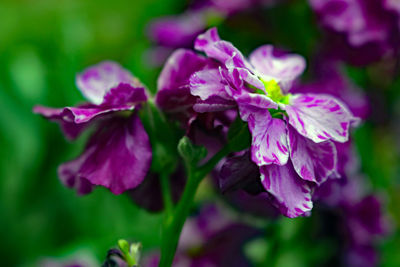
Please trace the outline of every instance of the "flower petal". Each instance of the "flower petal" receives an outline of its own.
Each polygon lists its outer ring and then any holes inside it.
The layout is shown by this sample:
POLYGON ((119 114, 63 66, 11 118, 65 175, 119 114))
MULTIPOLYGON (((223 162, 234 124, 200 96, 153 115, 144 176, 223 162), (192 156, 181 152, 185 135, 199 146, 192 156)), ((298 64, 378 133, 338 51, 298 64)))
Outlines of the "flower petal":
POLYGON ((212 96, 205 100, 197 100, 197 102, 193 105, 193 109, 197 112, 201 113, 208 112, 214 112, 223 111, 234 108, 237 106, 235 102, 230 100, 225 99, 218 96, 212 96))
POLYGON ((208 98, 212 96, 218 96, 227 99, 232 99, 227 93, 225 89, 226 84, 224 83, 220 73, 220 69, 208 69, 206 70, 199 71, 193 74, 190 79, 190 90, 192 95, 199 96, 202 100, 206 100, 208 98))
POLYGON ((119 108, 119 110, 132 109, 133 106, 139 103, 147 101, 146 89, 142 87, 134 87, 129 84, 125 83, 121 83, 116 87, 112 88, 111 90, 107 92, 101 105, 101 106, 106 107, 110 107, 119 108))
POLYGON ((311 189, 307 182, 298 177, 290 162, 283 166, 271 165, 260 167, 261 179, 263 185, 267 192, 268 192, 275 198, 275 203, 280 210, 282 214, 290 218, 297 217, 312 209, 313 205, 311 198, 311 189))
POLYGON ((335 145, 330 141, 315 143, 309 139, 302 136, 290 125, 288 128, 288 140, 291 160, 293 164, 293 166, 297 173, 302 179, 314 182, 320 184, 324 182, 332 174, 336 171, 337 163, 337 155, 335 145))
POLYGON ((59 175, 61 180, 65 182, 67 186, 73 185, 82 179, 85 179, 93 185, 100 185, 108 188, 115 194, 120 194, 127 190, 137 187, 144 179, 150 166, 152 154, 150 145, 149 138, 138 116, 133 115, 128 118, 112 118, 112 120, 104 121, 95 134, 91 137, 87 146, 83 154, 75 160, 64 164, 59 167, 59 175))
POLYGON ((235 63, 237 67, 243 67, 245 64, 245 59, 241 52, 229 42, 221 40, 219 36, 216 27, 210 29, 204 33, 198 36, 195 42, 195 49, 203 52, 209 57, 217 60, 223 64, 225 64, 227 60, 235 56, 235 63))
POLYGON ((266 110, 271 108, 272 109, 277 109, 278 105, 271 99, 267 96, 262 94, 252 93, 245 92, 245 93, 234 95, 234 98, 239 105, 240 106, 245 106, 252 107, 257 110, 258 109, 264 109, 266 110))
POLYGON ((210 60, 198 55, 190 50, 183 49, 179 49, 172 54, 167 61, 158 79, 157 84, 158 91, 156 97, 156 102, 159 107, 168 112, 182 112, 192 107, 197 98, 191 95, 189 86, 190 82, 189 80, 192 74, 206 68, 210 68, 213 63, 210 60))
POLYGON ((218 179, 220 188, 223 193, 245 188, 249 185, 258 182, 259 184, 259 179, 260 175, 258 166, 252 162, 248 151, 241 155, 229 156, 223 164, 220 170, 218 179))
POLYGON ((264 45, 253 51, 249 57, 250 62, 261 77, 265 80, 273 80, 277 81, 284 91, 288 92, 291 86, 293 81, 302 74, 306 67, 306 61, 301 55, 283 53, 276 50, 273 46, 269 45, 264 45))
POLYGON ((58 122, 61 126, 65 135, 70 139, 74 139, 94 120, 108 115, 111 113, 120 111, 133 110, 138 102, 145 101, 147 97, 143 88, 134 88, 129 85, 120 83, 122 84, 108 92, 105 98, 104 104, 100 105, 87 104, 83 104, 76 107, 68 107, 55 109, 41 106, 35 106, 33 112, 41 115, 50 120, 58 122), (131 102, 123 103, 126 101, 130 101, 131 102))
POLYGON ((284 107, 289 117, 289 123, 301 134, 317 143, 331 139, 338 142, 346 142, 348 139, 350 123, 359 121, 355 118, 344 104, 340 101, 333 97, 328 95, 306 94, 297 94, 290 99, 290 103, 284 107))
POLYGON ((200 34, 206 27, 204 17, 201 12, 195 12, 187 12, 181 15, 177 16, 164 17, 156 20, 151 23, 148 32, 151 39, 155 41, 160 45, 173 48, 188 47, 193 45, 193 42, 198 34, 200 34))
POLYGON ((73 115, 71 115, 71 111, 66 108, 55 109, 57 108, 51 108, 40 106, 36 106, 33 108, 33 112, 41 115, 49 120, 58 122, 64 134, 67 138, 72 140, 76 138, 89 126, 90 122, 82 123, 78 124, 74 122, 73 115))
POLYGON ((84 96, 92 103, 98 105, 102 103, 103 99, 107 92, 113 88, 117 87, 120 83, 124 83, 132 85, 134 87, 142 87, 140 83, 137 79, 133 77, 131 73, 120 66, 118 63, 110 61, 105 61, 98 64, 88 68, 81 73, 77 75, 76 80, 77 86, 84 96))
POLYGON ((287 141, 287 136, 286 123, 280 119, 272 118, 268 110, 269 109, 256 109, 252 107, 242 105, 240 108, 240 113, 243 120, 248 121, 248 126, 252 136, 251 153, 252 161, 259 166, 273 164, 284 165, 288 161, 289 153, 287 141))

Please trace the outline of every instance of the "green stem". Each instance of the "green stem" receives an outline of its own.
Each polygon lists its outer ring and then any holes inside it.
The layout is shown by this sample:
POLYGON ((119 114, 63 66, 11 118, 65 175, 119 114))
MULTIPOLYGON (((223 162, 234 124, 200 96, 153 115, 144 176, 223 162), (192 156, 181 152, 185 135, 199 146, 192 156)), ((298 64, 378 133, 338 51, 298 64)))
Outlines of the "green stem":
POLYGON ((197 169, 187 164, 186 169, 187 169, 188 179, 184 191, 180 200, 170 216, 167 216, 164 222, 162 231, 161 252, 161 257, 159 267, 170 267, 172 264, 179 240, 182 229, 193 203, 194 197, 198 187, 203 178, 213 169, 218 162, 231 151, 227 145, 216 154, 206 163, 197 169))
POLYGON ((170 215, 173 209, 173 202, 172 198, 170 185, 169 178, 170 175, 166 173, 161 173, 160 176, 161 182, 161 186, 163 199, 164 207, 166 211, 167 217, 170 215))
POLYGON ((172 265, 172 264, 179 239, 184 223, 190 211, 196 191, 201 180, 196 176, 190 175, 186 184, 184 192, 181 199, 176 207, 172 216, 168 216, 166 221, 164 223, 162 238, 160 267, 168 267, 172 265))

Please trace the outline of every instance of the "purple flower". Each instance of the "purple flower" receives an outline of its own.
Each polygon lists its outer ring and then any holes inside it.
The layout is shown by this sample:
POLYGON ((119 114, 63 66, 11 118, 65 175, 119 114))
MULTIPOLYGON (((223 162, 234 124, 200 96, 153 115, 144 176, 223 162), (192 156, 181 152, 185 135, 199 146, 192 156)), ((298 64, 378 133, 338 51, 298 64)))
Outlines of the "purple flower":
POLYGON ((348 77, 344 74, 340 64, 336 61, 331 60, 323 57, 316 65, 314 72, 316 79, 309 83, 296 83, 291 91, 294 93, 310 93, 317 94, 319 93, 328 94, 336 97, 346 104, 354 115, 361 118, 365 118, 369 115, 370 109, 367 97, 363 94, 362 90, 352 83, 348 77))
POLYGON ((252 136, 251 155, 252 161, 260 167, 261 178, 265 189, 274 196, 283 213, 290 217, 299 216, 312 208, 311 196, 312 186, 321 184, 336 171, 336 149, 332 141, 344 142, 348 140, 349 129, 351 124, 358 121, 352 114, 345 104, 331 95, 307 93, 303 94, 291 94, 292 85, 297 77, 304 71, 306 64, 304 59, 300 55, 289 54, 278 50, 269 45, 263 46, 255 50, 250 56, 248 60, 230 43, 220 39, 217 30, 213 28, 198 37, 194 47, 219 63, 218 67, 202 68, 190 76, 190 93, 198 98, 193 106, 193 110, 197 112, 214 112, 234 107, 238 107, 241 118, 247 122, 252 136))
POLYGON ((156 42, 160 45, 166 47, 174 48, 178 48, 189 47, 192 43, 198 34, 200 34, 206 28, 206 24, 205 20, 201 11, 197 10, 189 11, 181 15, 177 16, 164 17, 156 20, 151 23, 148 30, 150 39, 156 42))
POLYGON ((222 192, 229 203, 240 210, 240 212, 245 212, 257 216, 270 218, 274 218, 279 214, 275 208, 271 204, 271 195, 265 191, 260 179, 260 171, 258 166, 253 162, 251 160, 249 151, 245 151, 228 156, 221 166, 220 170, 216 172, 216 179, 222 192))
POLYGON ((151 22, 147 30, 149 38, 158 45, 150 50, 148 54, 151 63, 155 65, 161 65, 173 51, 173 49, 186 48, 190 48, 198 35, 212 25, 216 25, 229 16, 242 11, 275 4, 278 0, 232 0, 228 1, 222 0, 200 0, 193 3, 186 11, 179 15, 162 17, 151 22))
POLYGON ((342 144, 336 144, 339 155, 338 160, 338 171, 342 179, 330 179, 317 189, 314 196, 325 210, 333 214, 337 219, 336 223, 337 227, 341 229, 339 237, 344 244, 344 255, 342 255, 346 266, 376 266, 378 259, 378 252, 375 246, 377 240, 388 233, 390 229, 388 218, 384 211, 383 204, 379 197, 368 192, 366 180, 360 173, 360 167, 353 148, 350 142, 342 144))
POLYGON ((384 55, 388 53, 392 53, 398 44, 399 38, 398 15, 394 12, 389 11, 390 8, 396 10, 396 8, 390 1, 378 0, 309 0, 310 5, 317 15, 322 25, 327 29, 331 39, 327 44, 332 53, 340 57, 344 57, 356 64, 365 64, 379 59, 384 55))
POLYGON ((64 131, 65 135, 70 138, 75 138, 90 125, 94 125, 96 129, 94 133, 90 138, 83 153, 76 159, 61 165, 58 170, 59 177, 66 186, 77 189, 79 194, 89 193, 95 184, 109 188, 115 194, 120 194, 127 190, 137 187, 144 179, 150 166, 152 154, 149 138, 138 116, 136 111, 147 98, 145 89, 136 78, 115 62, 103 62, 87 69, 82 73, 77 75, 76 83, 79 89, 90 102, 74 107, 68 107, 56 109, 39 106, 34 108, 34 112, 59 123, 64 131))
POLYGON ((180 121, 187 134, 196 145, 205 145, 209 153, 208 156, 212 155, 221 146, 224 141, 227 127, 235 118, 236 112, 225 111, 229 107, 234 108, 236 104, 232 101, 225 102, 221 99, 216 99, 221 107, 222 112, 204 113, 200 114, 194 111, 194 107, 198 107, 203 104, 201 100, 190 93, 190 78, 192 74, 202 70, 214 69, 219 65, 213 61, 188 50, 180 49, 173 53, 167 61, 158 79, 158 91, 155 100, 157 106, 169 115, 180 121))

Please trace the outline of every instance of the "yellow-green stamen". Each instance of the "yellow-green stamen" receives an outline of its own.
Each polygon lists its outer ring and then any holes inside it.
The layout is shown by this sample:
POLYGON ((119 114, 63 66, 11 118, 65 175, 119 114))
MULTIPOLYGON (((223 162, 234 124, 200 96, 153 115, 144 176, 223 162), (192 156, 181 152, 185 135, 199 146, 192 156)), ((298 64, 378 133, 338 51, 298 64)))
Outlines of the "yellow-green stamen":
POLYGON ((290 94, 288 94, 284 95, 278 83, 274 80, 264 81, 266 80, 260 80, 263 82, 267 96, 271 98, 273 101, 278 102, 284 104, 288 104, 289 102, 289 100, 290 94))

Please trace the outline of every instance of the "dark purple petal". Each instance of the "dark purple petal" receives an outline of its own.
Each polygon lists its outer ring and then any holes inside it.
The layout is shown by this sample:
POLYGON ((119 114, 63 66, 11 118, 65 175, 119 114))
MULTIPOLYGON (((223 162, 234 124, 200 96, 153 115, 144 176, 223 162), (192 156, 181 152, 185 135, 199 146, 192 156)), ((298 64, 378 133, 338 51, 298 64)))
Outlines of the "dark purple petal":
POLYGON ((105 95, 103 104, 99 105, 89 104, 83 104, 76 107, 68 107, 56 109, 39 106, 34 107, 33 112, 41 115, 50 120, 58 122, 61 126, 65 134, 69 138, 74 139, 95 119, 101 118, 114 112, 132 110, 140 103, 146 101, 147 97, 144 88, 134 88, 127 84, 120 83, 117 87, 112 89, 105 95))
POLYGON ((225 13, 226 14, 230 14, 244 10, 250 8, 255 5, 259 1, 249 0, 232 0, 228 1, 224 0, 211 0, 214 7, 218 10, 225 13))
POLYGON ((370 42, 378 42, 385 41, 390 35, 389 14, 385 14, 381 1, 369 0, 310 0, 311 7, 320 15, 321 23, 326 27, 337 32, 347 34, 348 42, 353 46, 360 46, 370 42))
POLYGON ((268 192, 275 198, 275 203, 278 207, 283 215, 291 218, 300 216, 311 210, 313 206, 311 199, 311 189, 308 183, 298 176, 290 162, 283 166, 273 165, 275 164, 260 167, 261 179, 263 185, 267 192, 268 192))
POLYGON ((347 250, 345 257, 345 262, 346 266, 357 267, 373 267, 377 266, 378 262, 378 252, 376 248, 375 249, 373 245, 352 244, 347 250))
POLYGON ((99 126, 98 131, 91 137, 83 154, 73 161, 64 164, 59 167, 59 173, 60 179, 68 186, 72 186, 84 178, 93 185, 100 185, 108 188, 115 194, 120 194, 127 190, 137 187, 144 179, 150 166, 152 154, 148 136, 140 120, 135 114, 128 118, 113 118, 99 126))
POLYGON ((251 161, 250 154, 247 152, 242 155, 238 155, 230 157, 228 157, 222 166, 219 175, 219 186, 222 192, 225 193, 229 191, 233 191, 247 187, 249 185, 254 183, 254 181, 258 181, 260 177, 259 169, 257 165, 251 161))
POLYGON ((190 50, 179 49, 170 56, 163 69, 158 79, 157 84, 158 91, 156 97, 156 103, 164 110, 170 112, 182 112, 192 107, 196 100, 196 97, 192 96, 189 89, 191 75, 198 71, 202 70, 206 68, 210 68, 213 63, 210 60, 198 55, 190 50))
POLYGON ((206 100, 197 100, 193 107, 193 109, 197 112, 201 113, 208 112, 216 112, 228 110, 236 107, 236 103, 234 101, 225 99, 218 96, 214 96, 210 97, 206 100))
POLYGON ((78 137, 82 131, 83 131, 89 126, 90 122, 78 124, 74 122, 73 113, 71 116, 71 112, 69 109, 63 108, 58 109, 45 107, 41 106, 35 106, 33 110, 34 113, 39 114, 52 121, 58 122, 59 123, 64 134, 68 139, 74 139, 78 137))
POLYGON ((133 77, 131 73, 120 66, 118 63, 110 61, 105 61, 93 66, 86 69, 81 73, 77 75, 76 79, 76 83, 79 89, 86 98, 92 103, 98 105, 102 103, 105 95, 113 88, 117 87, 121 83, 125 83, 130 85, 133 87, 142 87, 140 83, 137 79, 133 77))
POLYGON ((292 126, 288 126, 288 140, 291 160, 297 173, 302 179, 314 182, 318 184, 322 183, 337 170, 337 155, 335 145, 330 141, 319 143, 315 143, 309 139, 304 137, 298 133, 292 126))
POLYGON ((348 218, 347 220, 349 229, 352 234, 353 241, 362 244, 371 243, 377 236, 382 235, 388 232, 388 226, 385 218, 383 214, 382 205, 381 201, 375 195, 370 195, 363 198, 357 203, 353 206, 348 207, 348 218))
POLYGON ((272 204, 271 199, 272 198, 270 194, 264 191, 256 195, 250 194, 244 190, 237 190, 239 191, 229 192, 224 194, 224 198, 226 198, 230 204, 232 204, 234 208, 238 209, 242 213, 250 214, 258 217, 269 218, 277 218, 280 214, 279 210, 272 204))
MULTIPOLYGON (((130 198, 139 206, 149 211, 154 212, 158 212, 164 209, 164 205, 162 195, 161 185, 160 180, 160 175, 156 173, 149 171, 144 179, 140 185, 133 189, 128 191, 130 198)), ((175 203, 179 200, 184 188, 186 181, 186 177, 184 169, 182 165, 179 165, 173 174, 169 178, 170 185, 172 197, 173 202, 175 203)))
POLYGON ((332 139, 333 140, 339 142, 346 142, 348 139, 350 124, 359 120, 354 117, 345 105, 340 101, 329 95, 305 94, 298 94, 291 97, 289 105, 284 107, 289 117, 289 123, 301 134, 317 143, 332 139))
POLYGON ((259 76, 265 81, 274 80, 280 85, 285 92, 288 92, 291 86, 292 82, 302 74, 306 67, 306 61, 302 56, 293 54, 283 53, 278 53, 274 47, 270 45, 264 45, 252 52, 249 58, 251 63, 259 76))
POLYGON ((142 87, 133 87, 129 84, 124 83, 120 83, 117 87, 112 88, 111 90, 107 92, 101 105, 103 107, 110 107, 119 108, 121 111, 124 107, 127 109, 133 109, 134 106, 142 102, 147 101, 146 89, 142 87))
POLYGON ((184 47, 188 47, 192 46, 193 42, 198 34, 200 34, 206 28, 206 24, 203 12, 199 11, 190 11, 178 16, 165 17, 154 21, 150 24, 148 31, 151 39, 160 45, 167 47, 178 48, 184 47))

